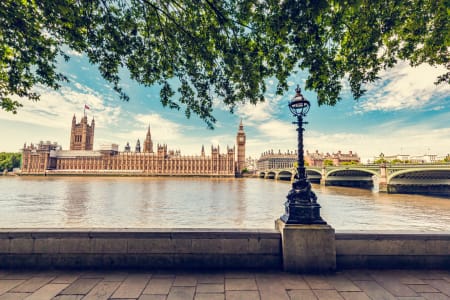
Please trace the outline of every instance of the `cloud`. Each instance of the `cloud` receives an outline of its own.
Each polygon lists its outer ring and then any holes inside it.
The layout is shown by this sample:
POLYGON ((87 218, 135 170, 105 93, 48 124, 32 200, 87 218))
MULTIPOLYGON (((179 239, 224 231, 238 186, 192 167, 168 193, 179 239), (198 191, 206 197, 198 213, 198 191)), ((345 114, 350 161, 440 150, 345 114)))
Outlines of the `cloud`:
POLYGON ((66 52, 68 55, 80 57, 84 55, 83 54, 79 52, 72 49, 67 50, 66 52))
MULTIPOLYGON (((105 105, 105 100, 102 95, 89 88, 77 82, 72 82, 71 86, 65 86, 58 90, 54 90, 46 87, 37 87, 36 90, 41 96, 40 101, 35 102, 22 98, 16 97, 14 98, 23 104, 16 115, 2 111, 0 111, 0 119, 8 121, 14 121, 33 125, 38 132, 38 128, 47 127, 65 131, 67 135, 69 131, 72 117, 75 113, 78 122, 82 116, 85 103, 92 109, 86 111, 88 118, 95 117, 96 123, 96 128, 106 128, 116 126, 119 122, 122 111, 120 107, 105 105)), ((33 139, 45 138, 36 132, 34 134, 30 134, 33 139)), ((64 140, 57 140, 62 143, 63 147, 67 149, 68 141, 64 140)), ((27 140, 31 137, 23 137, 27 140)))
POLYGON ((450 94, 450 87, 446 84, 435 85, 434 83, 438 76, 446 72, 445 67, 435 67, 424 64, 414 67, 409 66, 406 62, 400 62, 394 68, 387 70, 380 74, 381 80, 368 87, 368 91, 365 97, 355 105, 356 112, 361 113, 371 111, 392 111, 408 109, 416 109, 431 106, 439 107, 442 100, 450 94))

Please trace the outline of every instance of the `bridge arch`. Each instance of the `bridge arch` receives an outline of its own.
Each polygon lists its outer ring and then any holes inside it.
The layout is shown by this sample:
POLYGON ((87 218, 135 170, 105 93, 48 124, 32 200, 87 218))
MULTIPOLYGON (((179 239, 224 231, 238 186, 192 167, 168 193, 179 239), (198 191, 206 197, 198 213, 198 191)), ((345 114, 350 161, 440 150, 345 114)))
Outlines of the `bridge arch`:
POLYGON ((436 168, 429 168, 423 169, 416 168, 412 169, 400 170, 389 175, 387 179, 387 188, 389 193, 398 193, 421 194, 446 196, 450 196, 450 169, 436 168))
POLYGON ((376 171, 368 169, 360 168, 350 168, 341 168, 333 169, 327 172, 325 178, 325 185, 340 186, 350 187, 369 188, 374 188, 374 182, 373 177, 379 175, 376 171))
POLYGON ((279 172, 276 178, 278 180, 282 180, 291 181, 293 176, 293 173, 291 171, 287 170, 283 170, 279 172))
POLYGON ((345 171, 358 171, 361 173, 367 174, 367 173, 372 175, 379 176, 379 173, 375 171, 370 169, 359 168, 355 168, 351 167, 353 168, 341 168, 329 170, 326 174, 326 178, 334 173, 345 171))
POLYGON ((322 174, 320 170, 315 169, 311 169, 307 168, 306 171, 307 176, 308 180, 312 183, 320 183, 322 176, 322 174))
POLYGON ((271 171, 267 172, 267 173, 265 178, 270 179, 276 179, 277 173, 274 171, 271 171))
POLYGON ((266 174, 265 172, 259 172, 259 178, 265 178, 266 174))

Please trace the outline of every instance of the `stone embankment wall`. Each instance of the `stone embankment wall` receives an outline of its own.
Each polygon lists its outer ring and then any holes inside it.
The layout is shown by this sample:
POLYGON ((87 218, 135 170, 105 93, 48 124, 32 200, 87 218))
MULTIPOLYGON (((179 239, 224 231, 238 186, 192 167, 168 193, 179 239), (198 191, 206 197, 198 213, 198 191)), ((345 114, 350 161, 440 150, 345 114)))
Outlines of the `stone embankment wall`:
MULTIPOLYGON (((274 230, 254 230, 150 229, 87 229, 83 230, 61 229, 50 230, 46 229, 0 229, 0 268, 173 268, 282 269, 281 234, 274 230)), ((450 268, 450 233, 398 233, 376 232, 341 232, 336 234, 336 260, 338 269, 354 268, 450 268)))
POLYGON ((277 269, 281 264, 280 234, 274 230, 184 230, 180 229, 148 230, 143 229, 79 230, 64 229, 56 230, 8 230, 2 229, 0 233, 0 268, 141 268, 250 268, 277 269))

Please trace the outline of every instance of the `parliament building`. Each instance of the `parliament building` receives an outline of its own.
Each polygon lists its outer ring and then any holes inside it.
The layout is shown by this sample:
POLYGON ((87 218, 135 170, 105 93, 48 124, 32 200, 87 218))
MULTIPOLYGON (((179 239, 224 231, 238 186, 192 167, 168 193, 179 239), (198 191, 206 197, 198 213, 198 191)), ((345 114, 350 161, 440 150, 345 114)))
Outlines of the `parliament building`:
POLYGON ((239 176, 244 168, 245 164, 245 132, 241 121, 236 138, 237 146, 227 147, 225 153, 220 153, 220 148, 212 146, 208 155, 202 145, 200 154, 191 156, 181 155, 180 151, 169 150, 166 144, 158 144, 154 147, 149 125, 141 152, 140 139, 132 150, 128 142, 121 153, 117 144, 102 145, 99 150, 93 150, 95 122, 93 118, 89 125, 86 115, 82 117, 78 124, 74 115, 72 121, 70 141, 70 150, 63 150, 57 143, 43 142, 36 144, 24 145, 22 159, 21 174, 26 175, 104 175, 149 176, 211 176, 224 177, 239 176))

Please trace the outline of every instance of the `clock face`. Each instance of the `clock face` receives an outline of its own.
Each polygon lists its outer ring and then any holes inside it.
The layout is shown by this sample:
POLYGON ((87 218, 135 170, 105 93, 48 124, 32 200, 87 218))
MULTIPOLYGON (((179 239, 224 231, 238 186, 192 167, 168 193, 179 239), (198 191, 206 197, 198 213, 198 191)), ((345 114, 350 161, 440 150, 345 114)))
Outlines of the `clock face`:
POLYGON ((239 142, 244 142, 245 138, 244 140, 244 137, 240 136, 242 137, 239 137, 239 142))

